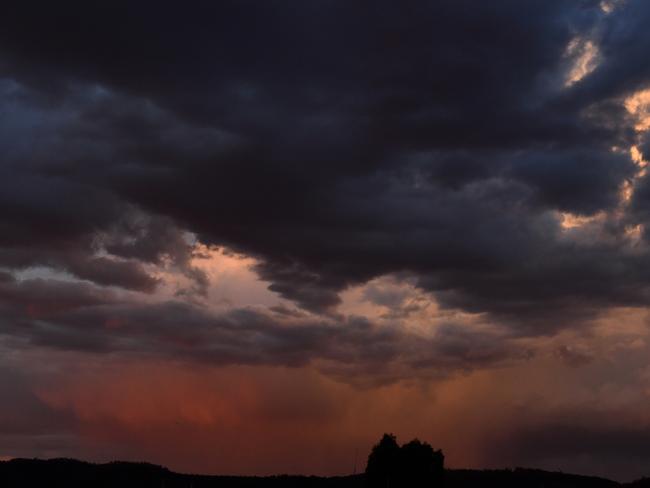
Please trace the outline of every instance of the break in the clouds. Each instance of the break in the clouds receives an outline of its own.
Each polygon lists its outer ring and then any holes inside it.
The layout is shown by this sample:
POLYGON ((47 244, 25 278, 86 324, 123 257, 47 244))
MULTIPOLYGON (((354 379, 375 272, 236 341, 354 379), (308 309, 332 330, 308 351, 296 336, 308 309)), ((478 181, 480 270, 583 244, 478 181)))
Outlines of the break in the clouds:
MULTIPOLYGON (((27 0, 5 8, 0 19, 0 334, 2 348, 25 370, 29 354, 40 354, 54 363, 100 361, 114 366, 159 361, 205 371, 244 367, 260 372, 285 368, 318 376, 317 389, 352 388, 365 397, 415 381, 427 388, 477 375, 530 374, 548 361, 555 367, 587 371, 579 380, 602 384, 601 361, 622 362, 626 350, 645 350, 643 319, 650 293, 650 185, 646 169, 650 143, 649 5, 642 1, 356 2, 331 1, 47 2, 27 0), (633 331, 616 329, 631 313, 635 316, 633 331), (603 340, 621 348, 604 351, 603 340)), ((567 418, 546 419, 517 410, 517 432, 501 417, 503 458, 481 457, 479 434, 467 433, 462 450, 443 429, 428 430, 448 440, 460 463, 545 463, 555 428, 580 441, 565 443, 566 449, 593 449, 592 458, 573 453, 583 471, 597 470, 611 450, 591 441, 594 436, 621 452, 634 451, 642 464, 647 421, 637 433, 632 425, 561 427, 567 418), (547 442, 531 443, 541 428, 547 442)), ((48 453, 74 454, 90 415, 74 410, 75 400, 36 394, 37 372, 0 373, 0 382, 28 417, 46 419, 48 453)), ((0 456, 26 453, 34 428, 0 446, 0 456)), ((289 470, 316 469, 339 473, 342 465, 284 464, 289 470)), ((125 434, 121 441, 130 457, 150 452, 125 434)), ((548 387, 540 404, 562 402, 565 392, 548 387)), ((203 457, 192 469, 215 466, 203 457)), ((384 415, 378 413, 374 427, 382 432, 384 415)), ((426 409, 418 409, 419 419, 428 426, 426 409)), ((614 458, 611 473, 625 476, 614 458)), ((635 409, 642 403, 637 397, 624 408, 635 409)), ((445 409, 428 396, 417 398, 445 409)), ((354 395, 336 390, 349 403, 354 395)), ((636 388, 646 391, 641 373, 636 388)))

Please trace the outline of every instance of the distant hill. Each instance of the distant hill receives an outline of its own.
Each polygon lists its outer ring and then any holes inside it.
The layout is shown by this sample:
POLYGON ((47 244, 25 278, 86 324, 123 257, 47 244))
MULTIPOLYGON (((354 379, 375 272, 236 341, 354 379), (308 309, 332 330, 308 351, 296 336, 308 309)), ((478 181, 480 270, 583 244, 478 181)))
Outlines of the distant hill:
MULTIPOLYGON (((274 488, 364 488, 364 475, 337 477, 289 476, 250 477, 192 475, 175 473, 163 467, 145 463, 114 462, 103 464, 95 464, 69 459, 40 460, 36 459, 16 459, 0 463, 0 488, 74 488, 78 487, 99 488, 274 488)), ((624 485, 602 478, 518 468, 514 470, 445 470, 445 488, 493 487, 505 488, 650 488, 650 479, 644 479, 624 485)))
MULTIPOLYGON (((620 488, 625 486, 614 481, 603 478, 545 471, 532 469, 517 468, 513 470, 445 470, 446 479, 445 488, 467 488, 471 487, 502 488, 620 488)), ((650 488, 650 484, 648 487, 635 487, 638 488, 650 488)))
POLYGON ((95 464, 69 459, 38 460, 34 459, 16 459, 0 463, 0 487, 5 488, 126 488, 253 488, 261 487, 268 488, 292 487, 319 488, 349 488, 364 487, 363 475, 325 478, 321 477, 289 476, 251 477, 192 475, 175 473, 163 467, 146 463, 113 462, 104 464, 95 464))

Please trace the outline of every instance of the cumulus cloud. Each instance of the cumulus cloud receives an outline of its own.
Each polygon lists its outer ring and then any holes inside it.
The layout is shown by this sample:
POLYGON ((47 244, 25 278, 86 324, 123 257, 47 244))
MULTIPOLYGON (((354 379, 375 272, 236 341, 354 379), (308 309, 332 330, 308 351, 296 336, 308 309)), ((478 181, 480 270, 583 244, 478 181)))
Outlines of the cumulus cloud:
POLYGON ((347 381, 381 382, 416 376, 444 377, 457 372, 498 365, 524 358, 528 353, 509 343, 503 333, 471 330, 461 324, 440 326, 432 337, 425 337, 404 329, 397 324, 377 324, 358 316, 338 317, 329 319, 316 316, 288 314, 261 308, 231 308, 221 312, 212 312, 204 307, 180 301, 165 301, 149 304, 86 284, 39 279, 18 281, 8 279, 0 285, 0 307, 3 313, 3 331, 5 335, 28 345, 65 350, 98 353, 129 353, 218 365, 245 364, 295 367, 315 364, 342 379, 352 370, 360 373, 347 381))
POLYGON ((129 6, 119 3, 44 7, 34 18, 27 5, 13 8, 5 15, 0 53, 5 78, 3 94, 21 137, 7 140, 6 181, 23 181, 5 191, 7 266, 12 266, 12 245, 33 247, 21 264, 49 264, 95 282, 152 291, 157 283, 139 265, 169 255, 196 283, 196 292, 205 294, 205 276, 188 266, 189 246, 175 229, 194 233, 201 243, 228 246, 258 259, 257 271, 276 293, 310 311, 335 314, 342 290, 383 274, 406 271, 420 276, 420 286, 465 309, 490 313, 532 316, 557 308, 558 314, 538 321, 540 331, 553 330, 570 307, 575 319, 620 300, 616 288, 647 288, 646 281, 628 283, 626 276, 647 258, 626 256, 624 231, 618 230, 618 245, 596 243, 587 250, 560 241, 555 211, 589 215, 618 209, 621 186, 637 171, 628 154, 610 150, 630 143, 630 123, 617 100, 632 88, 598 91, 598 81, 611 71, 612 51, 620 41, 613 28, 643 6, 634 3, 606 14, 598 7, 552 1, 530 7, 512 1, 491 7, 444 2, 434 8, 423 5, 404 8, 381 2, 368 20, 365 9, 330 2, 299 6, 265 5, 254 19, 242 3, 198 4, 181 11, 129 6), (597 42, 603 60, 572 87, 564 87, 567 48, 579 35, 597 42), (105 249, 120 259, 94 257, 90 237, 111 232, 105 249), (135 210, 151 220, 146 231, 124 223, 123 214, 135 210), (52 42, 37 46, 21 26, 26 22, 52 42), (87 31, 64 27, 80 15, 89 27, 87 31), (43 256, 38 243, 55 239, 61 243, 43 256), (616 283, 612 293, 600 293, 597 285, 605 281, 616 283), (125 16, 131 19, 117 37, 110 32, 125 16), (617 263, 616 272, 598 266, 603 260, 617 263), (53 65, 51 51, 67 53, 53 65), (570 262, 574 279, 566 280, 566 262, 570 262), (49 28, 51 18, 60 19, 56 32, 49 28), (235 32, 226 25, 243 25, 235 32))

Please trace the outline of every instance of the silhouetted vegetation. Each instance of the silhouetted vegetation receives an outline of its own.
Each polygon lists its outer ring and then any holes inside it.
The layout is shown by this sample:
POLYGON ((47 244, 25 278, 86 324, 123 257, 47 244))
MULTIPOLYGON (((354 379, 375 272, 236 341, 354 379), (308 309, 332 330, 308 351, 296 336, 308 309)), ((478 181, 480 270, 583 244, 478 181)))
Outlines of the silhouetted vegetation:
MULTIPOLYGON (((144 463, 132 463, 116 462, 105 464, 94 464, 68 459, 40 460, 32 459, 17 459, 0 463, 0 487, 5 488, 299 488, 365 488, 369 486, 365 475, 335 477, 291 476, 249 477, 189 475, 175 473, 163 467, 144 463)), ((518 468, 513 470, 444 470, 444 488, 650 488, 650 479, 644 479, 628 484, 621 484, 602 478, 518 468)), ((435 485, 416 484, 421 480, 412 481, 405 478, 390 486, 404 488, 435 485)), ((417 444, 409 443, 407 451, 413 449, 425 453, 417 444)), ((415 465, 420 466, 419 461, 414 461, 415 465)), ((420 472, 416 466, 413 472, 420 472)))
POLYGON ((374 446, 369 456, 366 471, 366 483, 368 488, 385 488, 405 486, 415 488, 425 487, 438 488, 444 484, 444 456, 441 450, 434 451, 431 446, 416 439, 400 447, 394 435, 385 433, 379 443, 374 446))

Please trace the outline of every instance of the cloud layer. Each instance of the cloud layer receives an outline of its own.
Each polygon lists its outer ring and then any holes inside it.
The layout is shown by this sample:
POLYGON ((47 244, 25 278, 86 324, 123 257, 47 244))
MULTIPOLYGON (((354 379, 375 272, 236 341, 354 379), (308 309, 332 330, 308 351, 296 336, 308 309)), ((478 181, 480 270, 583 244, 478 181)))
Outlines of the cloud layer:
MULTIPOLYGON (((195 368, 294 368, 366 393, 415 381, 428 387, 468 376, 520 368, 521 372, 552 357, 555 367, 587 369, 622 354, 602 351, 602 340, 644 348, 645 329, 621 332, 613 317, 644 313, 650 296, 650 182, 646 174, 650 112, 650 73, 644 61, 650 42, 646 28, 650 7, 640 0, 476 3, 467 1, 356 4, 340 1, 281 2, 197 1, 186 4, 117 1, 48 3, 27 0, 4 10, 0 23, 0 332, 3 347, 25 357, 35 351, 56 358, 92 358, 118 365, 126 361, 168 361, 195 368)), ((589 424, 570 438, 602 437, 607 444, 641 446, 630 425, 613 425, 592 435, 589 424)), ((532 420, 509 438, 528 463, 545 458, 544 446, 528 446, 539 425, 532 420)), ((15 401, 40 409, 26 385, 15 401)), ((56 422, 69 427, 69 404, 56 422)), ((550 419, 540 431, 550 432, 563 421, 550 419)))

